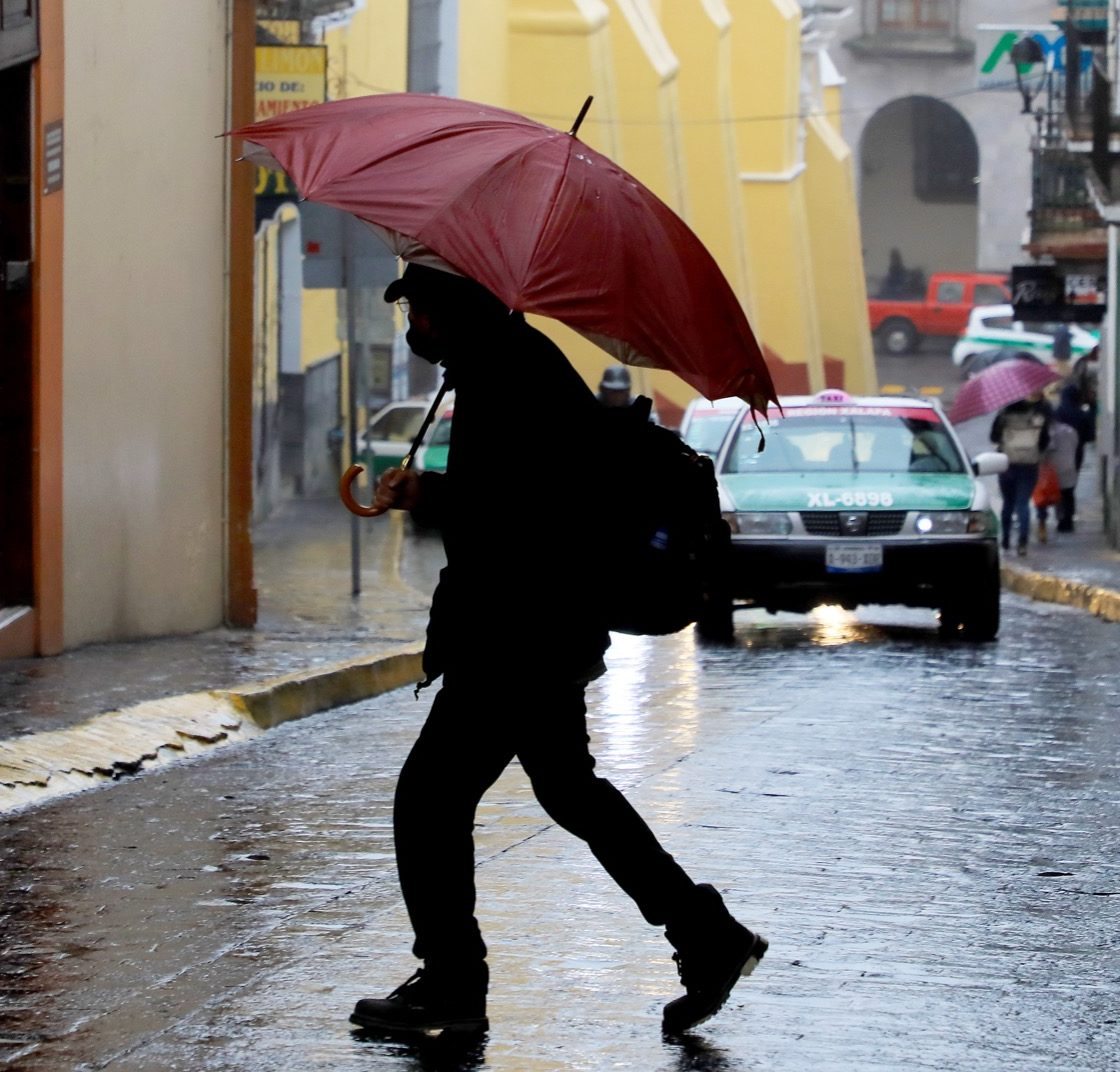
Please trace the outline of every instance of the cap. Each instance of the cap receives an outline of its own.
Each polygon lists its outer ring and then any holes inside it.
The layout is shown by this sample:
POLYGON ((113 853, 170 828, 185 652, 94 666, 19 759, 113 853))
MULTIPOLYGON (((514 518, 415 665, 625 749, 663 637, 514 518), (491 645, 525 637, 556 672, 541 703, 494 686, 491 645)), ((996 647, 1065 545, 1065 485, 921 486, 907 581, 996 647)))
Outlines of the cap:
POLYGON ((400 298, 412 295, 423 289, 432 289, 438 286, 441 281, 437 278, 431 278, 442 276, 448 279, 452 278, 449 273, 443 272, 420 264, 408 263, 402 276, 390 283, 384 294, 385 301, 391 303, 396 301, 400 298))
POLYGON ((483 297, 492 297, 489 292, 477 282, 467 277, 421 264, 408 262, 401 277, 391 282, 384 292, 385 301, 391 303, 403 297, 412 297, 422 293, 436 295, 442 300, 478 300, 483 297))
POLYGON ((614 365, 608 367, 603 373, 599 386, 599 390, 631 390, 631 378, 628 370, 622 365, 614 365))

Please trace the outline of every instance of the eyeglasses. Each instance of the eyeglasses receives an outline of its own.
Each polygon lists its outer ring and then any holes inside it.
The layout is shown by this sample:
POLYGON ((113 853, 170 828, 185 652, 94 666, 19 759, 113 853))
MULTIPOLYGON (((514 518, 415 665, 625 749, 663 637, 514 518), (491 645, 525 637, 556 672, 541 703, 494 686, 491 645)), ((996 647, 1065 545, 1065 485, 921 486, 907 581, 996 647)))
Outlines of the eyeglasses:
POLYGON ((410 305, 409 299, 405 298, 400 298, 395 303, 400 310, 407 315, 410 305))

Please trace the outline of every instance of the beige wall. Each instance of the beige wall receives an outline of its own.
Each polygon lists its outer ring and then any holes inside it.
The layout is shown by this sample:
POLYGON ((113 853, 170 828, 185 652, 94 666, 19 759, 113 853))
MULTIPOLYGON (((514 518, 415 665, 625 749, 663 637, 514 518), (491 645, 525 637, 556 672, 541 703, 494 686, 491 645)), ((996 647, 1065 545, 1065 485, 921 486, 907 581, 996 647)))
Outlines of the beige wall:
POLYGON ((222 618, 223 412, 225 334, 225 144, 214 137, 226 127, 226 0, 146 0, 141 4, 67 3, 65 8, 64 469, 64 646, 98 640, 196 630, 217 625, 222 618))

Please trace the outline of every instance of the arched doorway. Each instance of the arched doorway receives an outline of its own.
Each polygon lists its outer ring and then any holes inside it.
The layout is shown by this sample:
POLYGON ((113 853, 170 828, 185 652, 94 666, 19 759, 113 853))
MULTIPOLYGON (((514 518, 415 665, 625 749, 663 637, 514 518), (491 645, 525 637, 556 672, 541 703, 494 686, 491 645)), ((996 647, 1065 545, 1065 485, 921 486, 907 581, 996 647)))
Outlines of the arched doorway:
MULTIPOLYGON (((910 96, 893 101, 879 109, 866 125, 860 141, 860 207, 861 229, 869 295, 880 294, 895 250, 906 273, 902 286, 908 289, 918 286, 933 271, 976 271, 978 240, 978 193, 979 153, 977 140, 967 120, 950 105, 929 96, 910 96)), ((900 296, 897 266, 892 276, 893 296, 900 296)))

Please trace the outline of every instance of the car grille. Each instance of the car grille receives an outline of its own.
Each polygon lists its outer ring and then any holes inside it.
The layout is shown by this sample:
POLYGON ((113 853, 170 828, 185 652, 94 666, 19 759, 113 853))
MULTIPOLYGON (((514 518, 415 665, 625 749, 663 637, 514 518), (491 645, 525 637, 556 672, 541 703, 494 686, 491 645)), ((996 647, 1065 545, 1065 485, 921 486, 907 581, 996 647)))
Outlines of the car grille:
MULTIPOLYGON (((831 537, 840 537, 850 535, 841 531, 840 521, 841 513, 834 511, 803 511, 800 515, 805 530, 809 535, 831 537)), ((906 518, 906 511, 883 511, 867 511, 867 521, 866 532, 860 534, 861 537, 886 536, 897 535, 901 530, 906 518)), ((864 511, 845 511, 844 513, 860 513, 864 511)))

